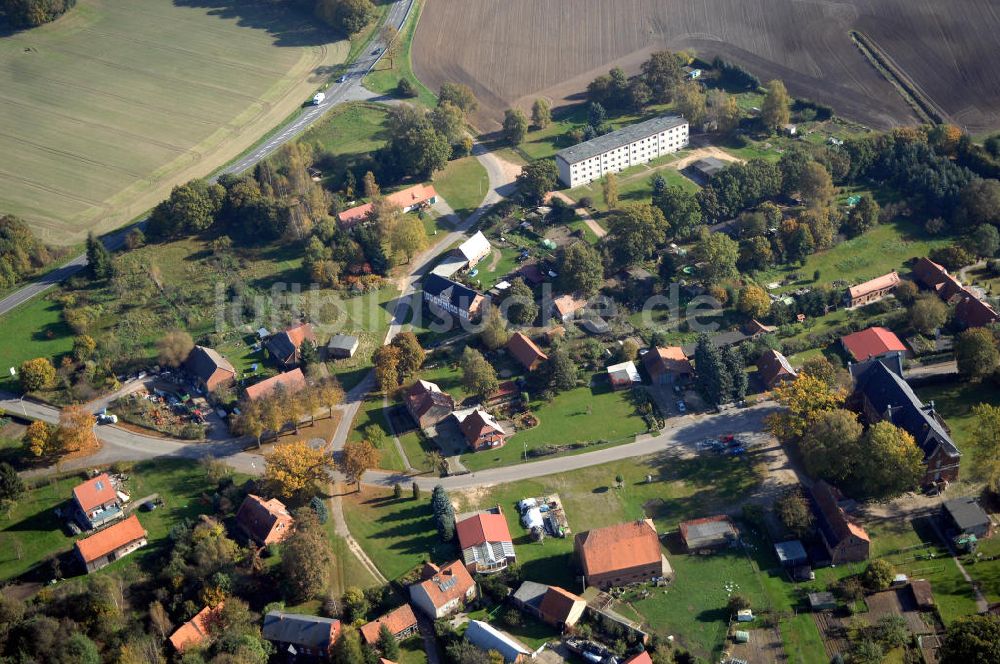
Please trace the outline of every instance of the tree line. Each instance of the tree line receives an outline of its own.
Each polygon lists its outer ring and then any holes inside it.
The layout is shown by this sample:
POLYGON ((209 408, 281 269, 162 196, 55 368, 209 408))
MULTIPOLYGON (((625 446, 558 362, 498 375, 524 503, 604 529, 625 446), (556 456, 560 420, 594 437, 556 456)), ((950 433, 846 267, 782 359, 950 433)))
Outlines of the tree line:
POLYGON ((15 28, 28 28, 35 27, 54 20, 75 6, 77 0, 0 0, 0 25, 7 24, 15 28))
POLYGON ((0 219, 0 289, 11 288, 34 274, 40 269, 50 264, 60 253, 47 246, 34 236, 28 225, 21 219, 12 215, 2 215, 0 219))

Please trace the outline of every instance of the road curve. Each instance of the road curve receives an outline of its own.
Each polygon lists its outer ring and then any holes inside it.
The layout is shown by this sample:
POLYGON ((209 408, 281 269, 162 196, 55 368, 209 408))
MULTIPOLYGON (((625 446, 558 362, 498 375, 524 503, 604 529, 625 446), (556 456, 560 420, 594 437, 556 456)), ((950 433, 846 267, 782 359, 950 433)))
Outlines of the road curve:
MULTIPOLYGON (((376 33, 366 52, 344 70, 345 82, 334 82, 326 91, 326 97, 321 104, 304 108, 268 139, 226 167, 217 175, 241 173, 273 153, 324 116, 334 106, 354 98, 354 91, 361 88, 364 76, 376 65, 385 49, 380 33, 376 33)), ((81 254, 61 266, 38 277, 0 300, 0 317, 79 272, 87 265, 86 254, 81 254)), ((400 30, 413 5, 414 0, 395 0, 387 12, 385 22, 400 30)), ((112 251, 119 249, 123 244, 131 225, 103 237, 103 242, 112 251)), ((145 224, 145 217, 138 224, 145 224)))

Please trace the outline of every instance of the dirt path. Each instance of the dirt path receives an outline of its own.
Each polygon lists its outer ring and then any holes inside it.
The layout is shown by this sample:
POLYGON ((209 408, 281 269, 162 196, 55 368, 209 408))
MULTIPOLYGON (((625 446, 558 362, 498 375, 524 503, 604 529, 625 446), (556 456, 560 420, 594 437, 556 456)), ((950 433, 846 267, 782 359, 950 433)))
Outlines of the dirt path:
POLYGON ((339 483, 335 493, 330 499, 331 514, 334 520, 336 534, 344 539, 349 549, 361 563, 377 581, 387 585, 388 581, 373 562, 367 555, 350 532, 343 514, 343 505, 340 494, 340 488, 339 483))
POLYGON ((743 163, 743 160, 734 156, 715 146, 707 146, 692 149, 682 158, 670 163, 669 166, 678 170, 682 170, 695 161, 709 157, 714 157, 723 161, 743 163))
POLYGON ((497 266, 502 258, 502 252, 495 248, 493 248, 491 252, 491 260, 489 265, 486 270, 491 273, 495 271, 497 266))
POLYGON ((577 202, 562 192, 561 191, 550 192, 549 197, 554 197, 564 201, 569 205, 575 208, 576 215, 582 219, 590 230, 600 239, 607 235, 607 231, 593 218, 585 208, 577 207, 577 202))

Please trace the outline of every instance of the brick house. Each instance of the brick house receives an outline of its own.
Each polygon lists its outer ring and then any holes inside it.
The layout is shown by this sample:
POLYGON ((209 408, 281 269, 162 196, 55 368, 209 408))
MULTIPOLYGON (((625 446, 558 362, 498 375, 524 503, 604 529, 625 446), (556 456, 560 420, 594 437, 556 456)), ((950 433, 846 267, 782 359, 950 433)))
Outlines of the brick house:
POLYGON ((548 356, 527 336, 520 332, 516 332, 510 338, 506 347, 509 353, 528 371, 533 371, 544 362, 548 360, 548 356))
POLYGON ((515 552, 507 522, 499 505, 492 509, 476 513, 456 523, 456 532, 465 564, 471 573, 487 574, 502 571, 516 560, 515 552))
POLYGON ((475 408, 456 411, 452 414, 458 422, 461 431, 470 448, 475 451, 501 447, 505 444, 508 437, 507 433, 488 412, 480 408, 475 408))
POLYGON ((287 613, 280 611, 270 611, 265 615, 262 628, 262 637, 274 644, 276 652, 294 652, 297 657, 323 658, 329 656, 341 630, 340 620, 308 615, 287 613))
POLYGON ((460 283, 444 277, 438 274, 431 273, 424 277, 422 286, 423 300, 465 320, 475 320, 479 315, 484 304, 487 300, 486 296, 460 283))
POLYGON ((251 402, 266 397, 279 388, 284 390, 290 394, 295 393, 305 388, 307 384, 305 377, 301 369, 297 368, 277 375, 246 387, 245 390, 246 396, 251 402))
POLYGON ((757 362, 758 376, 762 384, 768 389, 772 389, 781 383, 797 378, 797 373, 784 355, 775 350, 768 350, 763 353, 757 362))
POLYGON ((839 504, 842 495, 834 488, 820 479, 810 490, 810 503, 816 519, 817 528, 832 564, 840 564, 848 562, 860 562, 868 559, 870 552, 870 539, 865 530, 850 520, 839 504))
POLYGON ((360 630, 363 641, 370 645, 378 644, 381 628, 384 624, 395 638, 401 641, 417 633, 418 629, 418 621, 410 604, 404 604, 381 617, 362 626, 360 630))
POLYGON ((185 369, 194 379, 198 387, 209 393, 234 384, 236 377, 236 372, 232 364, 211 347, 195 346, 188 355, 184 365, 185 369))
POLYGON ((102 526, 123 516, 120 499, 108 473, 101 473, 95 477, 73 488, 72 493, 76 519, 87 529, 94 529, 102 526))
POLYGON ((308 340, 315 344, 316 338, 311 324, 304 322, 288 328, 283 331, 272 336, 266 341, 265 345, 272 358, 282 369, 287 370, 299 365, 301 358, 300 350, 303 342, 308 340))
POLYGON ((242 503, 236 515, 236 523, 246 535, 259 545, 264 546, 280 542, 286 538, 291 532, 294 520, 283 503, 275 498, 267 500, 253 494, 249 494, 242 503))
POLYGON ((889 273, 849 288, 846 293, 845 302, 849 308, 866 305, 880 300, 890 294, 900 282, 900 278, 897 272, 893 271, 889 273))
POLYGON ((183 653, 187 648, 199 646, 209 638, 210 624, 218 615, 224 607, 224 602, 215 607, 206 606, 193 617, 175 630, 169 637, 169 641, 176 652, 183 653))
POLYGON ((442 391, 437 384, 423 380, 417 380, 412 386, 405 391, 403 398, 407 410, 419 428, 424 429, 435 425, 451 415, 455 408, 455 400, 447 393, 442 391))
POLYGON ((642 362, 654 385, 669 385, 690 377, 693 373, 693 368, 681 347, 674 346, 670 347, 653 347, 642 357, 642 362))
POLYGON ((605 589, 610 587, 646 582, 654 579, 673 576, 673 572, 662 551, 657 533, 651 520, 645 519, 596 529, 576 534, 574 541, 574 552, 583 572, 587 585, 605 589))

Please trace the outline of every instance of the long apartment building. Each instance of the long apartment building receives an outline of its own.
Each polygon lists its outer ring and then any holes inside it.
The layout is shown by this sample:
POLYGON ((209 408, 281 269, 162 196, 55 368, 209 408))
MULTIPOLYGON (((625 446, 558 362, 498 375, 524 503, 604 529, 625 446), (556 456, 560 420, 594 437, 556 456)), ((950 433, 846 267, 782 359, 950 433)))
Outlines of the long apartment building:
POLYGON ((559 172, 559 179, 568 187, 572 188, 597 180, 606 174, 620 171, 629 167, 645 163, 663 155, 679 151, 688 145, 689 122, 680 116, 661 116, 617 130, 562 150, 555 157, 559 172))

